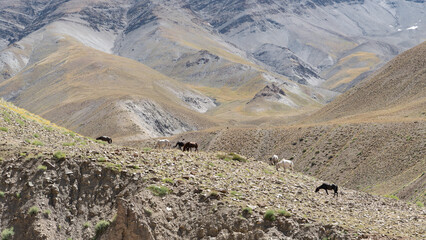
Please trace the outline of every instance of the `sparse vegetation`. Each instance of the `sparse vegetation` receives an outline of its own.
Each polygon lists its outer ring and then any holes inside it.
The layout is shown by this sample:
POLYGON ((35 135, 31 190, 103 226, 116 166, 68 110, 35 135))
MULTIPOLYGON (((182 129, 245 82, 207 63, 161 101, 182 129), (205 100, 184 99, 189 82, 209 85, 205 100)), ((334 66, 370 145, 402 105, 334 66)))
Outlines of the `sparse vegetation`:
POLYGON ((247 215, 251 215, 253 212, 252 208, 248 207, 246 207, 242 209, 242 213, 244 216, 247 215))
POLYGON ((95 140, 95 142, 101 144, 106 145, 107 143, 107 142, 100 140, 95 140))
POLYGON ((416 204, 417 206, 423 208, 424 207, 424 203, 420 201, 417 201, 416 204))
POLYGON ((95 225, 95 230, 96 238, 97 238, 105 232, 108 227, 109 227, 110 223, 109 221, 101 220, 95 225))
POLYGON ((98 160, 98 162, 106 162, 106 158, 104 157, 99 157, 98 160))
POLYGON ((36 138, 39 138, 40 136, 40 135, 36 133, 32 135, 36 138))
POLYGON ((0 127, 0 131, 8 132, 8 128, 4 127, 0 127))
POLYGON ((40 210, 39 209, 37 206, 35 206, 31 207, 28 211, 28 214, 32 216, 34 216, 38 214, 40 210))
POLYGON ((31 144, 37 146, 43 146, 44 144, 44 143, 38 140, 34 140, 34 142, 33 140, 31 144))
POLYGON ((91 226, 89 222, 86 222, 83 224, 83 228, 86 229, 90 227, 91 226))
POLYGON ((47 170, 47 166, 42 165, 38 165, 37 169, 43 171, 47 170))
POLYGON ((232 160, 238 161, 241 162, 246 162, 247 160, 247 159, 235 153, 230 153, 231 157, 232 155, 232 160))
POLYGON ((219 193, 216 191, 211 191, 209 195, 210 197, 214 198, 218 198, 219 197, 219 193))
POLYGON ((168 194, 170 190, 166 187, 164 186, 160 186, 152 185, 148 187, 149 191, 150 189, 151 191, 154 195, 159 196, 161 197, 166 195, 168 194))
POLYGON ((1 234, 1 240, 8 240, 12 239, 13 235, 15 234, 14 232, 14 228, 12 227, 10 228, 8 228, 2 231, 1 234))
POLYGON ((165 178, 161 180, 163 181, 161 182, 172 184, 174 183, 174 180, 170 178, 165 178))
POLYGON ((21 126, 25 126, 25 122, 19 119, 16 119, 16 122, 21 126))
POLYGON ((277 211, 277 214, 281 216, 288 217, 292 216, 291 215, 291 213, 283 209, 281 209, 277 211))
POLYGON ((276 220, 275 211, 273 210, 268 210, 265 212, 264 219, 265 220, 270 221, 274 221, 276 220))
POLYGON ((150 217, 150 215, 151 217, 153 213, 151 209, 145 208, 144 207, 144 212, 146 215, 150 217))
POLYGON ((75 144, 75 142, 66 142, 61 145, 65 146, 74 146, 75 144))
POLYGON ((47 209, 48 210, 43 211, 44 216, 47 218, 48 218, 51 213, 51 210, 47 209))
POLYGON ((64 160, 66 158, 66 154, 60 151, 56 152, 55 152, 53 156, 55 157, 53 158, 60 160, 64 160))
POLYGON ((397 200, 399 200, 399 198, 397 196, 393 195, 385 195, 385 197, 397 200))
POLYGON ((152 150, 152 148, 148 147, 143 148, 143 151, 146 152, 151 152, 152 150))
POLYGON ((0 198, 4 198, 5 196, 5 192, 1 191, 0 192, 0 198))

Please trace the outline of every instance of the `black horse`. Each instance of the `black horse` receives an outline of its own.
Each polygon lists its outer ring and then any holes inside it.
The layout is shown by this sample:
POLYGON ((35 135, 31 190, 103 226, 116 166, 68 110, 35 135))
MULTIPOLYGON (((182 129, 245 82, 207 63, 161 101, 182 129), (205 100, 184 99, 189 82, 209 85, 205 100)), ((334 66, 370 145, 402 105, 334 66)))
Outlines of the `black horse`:
POLYGON ((185 143, 183 147, 183 151, 190 151, 193 147, 198 153, 198 144, 195 142, 188 142, 186 143, 185 143))
POLYGON ((334 190, 334 196, 336 196, 336 194, 338 198, 338 187, 338 186, 334 184, 330 184, 324 183, 322 185, 316 188, 315 192, 317 192, 321 189, 324 189, 326 192, 328 196, 328 191, 326 190, 334 190))
POLYGON ((112 143, 112 138, 107 136, 101 136, 95 139, 98 140, 99 140, 107 142, 110 144, 112 143))
POLYGON ((182 146, 183 147, 185 143, 181 141, 178 141, 174 147, 174 148, 178 147, 181 151, 182 150, 182 146))

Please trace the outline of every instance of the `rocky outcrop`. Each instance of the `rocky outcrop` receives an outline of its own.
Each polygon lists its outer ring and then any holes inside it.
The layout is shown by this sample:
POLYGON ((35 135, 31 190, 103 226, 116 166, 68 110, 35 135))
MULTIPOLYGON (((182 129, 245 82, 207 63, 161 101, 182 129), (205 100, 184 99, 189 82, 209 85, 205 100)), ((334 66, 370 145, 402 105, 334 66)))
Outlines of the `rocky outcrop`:
POLYGON ((321 84, 324 80, 319 76, 318 71, 304 62, 299 58, 290 50, 286 48, 271 44, 263 44, 252 54, 255 58, 268 66, 271 70, 271 71, 279 73, 300 84, 317 86, 321 84))

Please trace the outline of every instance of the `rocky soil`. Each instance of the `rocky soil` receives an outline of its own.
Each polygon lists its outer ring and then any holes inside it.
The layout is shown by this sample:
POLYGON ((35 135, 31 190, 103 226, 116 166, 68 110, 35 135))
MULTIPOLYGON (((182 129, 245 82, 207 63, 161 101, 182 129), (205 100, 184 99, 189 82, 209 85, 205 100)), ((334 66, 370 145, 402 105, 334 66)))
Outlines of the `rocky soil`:
POLYGON ((200 149, 207 151, 233 151, 258 160, 265 161, 275 153, 280 157, 293 160, 297 171, 328 181, 354 189, 381 195, 393 195, 410 202, 425 202, 426 180, 425 143, 424 139, 426 122, 422 121, 406 122, 353 123, 305 126, 277 127, 238 127, 220 128, 197 132, 191 132, 176 136, 174 140, 184 139, 198 142, 200 149))
POLYGON ((417 239, 425 239, 426 209, 393 199, 380 197, 340 187, 340 196, 336 198, 323 192, 315 193, 314 189, 323 182, 298 172, 276 171, 274 167, 262 161, 227 152, 207 152, 189 153, 171 149, 132 148, 106 144, 80 136, 65 129, 54 126, 48 122, 8 104, 2 104, 0 123, 1 127, 0 152, 1 159, 0 176, 0 227, 2 231, 14 227, 14 239, 207 239, 417 239), (275 218, 264 218, 268 210, 273 210, 275 218))

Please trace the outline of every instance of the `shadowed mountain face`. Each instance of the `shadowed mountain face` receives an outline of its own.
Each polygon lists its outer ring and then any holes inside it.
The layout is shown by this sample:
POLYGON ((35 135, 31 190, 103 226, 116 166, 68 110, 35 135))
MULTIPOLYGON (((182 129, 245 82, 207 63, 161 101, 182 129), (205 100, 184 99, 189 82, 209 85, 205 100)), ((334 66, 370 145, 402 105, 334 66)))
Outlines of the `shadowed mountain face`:
MULTIPOLYGON (((89 53, 94 49, 105 53, 92 55, 104 58, 108 55, 116 55, 138 61, 142 65, 128 64, 163 76, 156 86, 173 94, 178 100, 169 100, 169 104, 177 102, 196 115, 207 112, 212 121, 255 121, 271 114, 283 116, 312 112, 333 99, 339 92, 343 92, 360 82, 377 68, 400 52, 419 43, 426 37, 424 13, 425 5, 420 1, 385 2, 372 0, 368 1, 275 1, 261 0, 200 1, 186 0, 159 1, 105 0, 91 1, 75 0, 35 1, 12 1, 0 0, 0 86, 2 96, 18 104, 22 104, 40 114, 48 114, 74 130, 77 125, 85 126, 87 119, 76 117, 74 121, 63 122, 54 101, 47 105, 33 100, 28 92, 37 93, 44 91, 40 82, 49 80, 61 86, 57 96, 72 96, 65 99, 73 111, 77 111, 75 95, 71 91, 77 89, 69 79, 74 79, 85 66, 77 64, 64 68, 70 62, 64 62, 54 68, 61 73, 40 70, 44 63, 59 59, 69 59, 73 61, 81 56, 71 56, 79 51, 61 51, 61 40, 66 38, 70 49, 87 47, 89 53), (275 101, 273 108, 270 101, 258 101, 251 107, 245 105, 259 92, 272 82, 286 92, 285 101, 275 101), (182 88, 175 91, 176 84, 169 81, 177 81, 182 88), (27 79, 39 79, 36 85, 27 79), (44 45, 44 41, 49 42, 49 48, 44 45)), ((175 126, 166 131, 144 117, 145 133, 139 136, 166 136, 177 132, 198 129, 186 121, 177 121, 175 126)), ((101 76, 114 76, 114 86, 128 86, 132 80, 127 73, 144 74, 137 70, 128 68, 127 72, 108 66, 101 76)), ((141 90, 135 101, 145 98, 154 102, 159 101, 141 90)), ((128 101, 128 95, 122 91, 110 101, 115 103, 121 97, 128 101)), ((169 112, 180 107, 164 108, 164 114, 169 112)), ((98 64, 105 64, 101 59, 91 59, 98 64)), ((109 66, 113 66, 120 58, 114 58, 109 66)), ((96 99, 86 99, 88 105, 96 99)))

